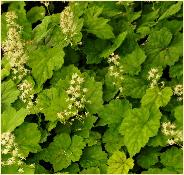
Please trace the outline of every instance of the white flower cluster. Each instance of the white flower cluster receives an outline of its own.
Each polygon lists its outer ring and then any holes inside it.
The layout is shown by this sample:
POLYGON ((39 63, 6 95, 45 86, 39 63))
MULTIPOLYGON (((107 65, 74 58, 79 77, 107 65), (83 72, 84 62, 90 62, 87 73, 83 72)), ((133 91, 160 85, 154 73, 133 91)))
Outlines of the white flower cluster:
POLYGON ((182 130, 176 130, 176 125, 170 122, 165 122, 163 123, 162 124, 162 133, 165 135, 170 137, 171 138, 167 140, 169 141, 167 141, 169 145, 178 144, 179 146, 182 141, 183 143, 183 135, 182 130))
MULTIPOLYGON (((6 156, 1 162, 2 166, 8 166, 17 165, 19 166, 18 173, 24 173, 23 165, 26 164, 22 161, 25 160, 25 156, 24 158, 20 153, 18 146, 15 142, 15 138, 13 134, 9 132, 6 132, 1 134, 1 153, 3 158, 3 155, 7 155, 6 156)), ((34 164, 31 164, 30 167, 34 167, 34 164)))
POLYGON ((64 35, 65 35, 65 40, 70 42, 71 46, 72 44, 72 39, 77 33, 75 32, 77 28, 74 18, 74 15, 72 10, 70 6, 68 6, 61 12, 60 19, 60 26, 64 35))
POLYGON ((108 59, 108 62, 110 65, 108 69, 109 73, 110 76, 114 78, 112 79, 116 80, 112 83, 115 85, 117 85, 118 81, 119 79, 120 81, 124 79, 122 75, 122 74, 124 70, 123 71, 123 66, 120 65, 119 59, 120 59, 119 55, 115 55, 113 52, 108 59))
POLYGON ((27 105, 26 108, 29 109, 32 107, 33 107, 33 103, 32 100, 34 97, 33 85, 29 82, 27 81, 29 80, 24 80, 23 82, 18 85, 18 89, 20 90, 21 94, 19 98, 27 105))
POLYGON ((177 100, 180 101, 184 100, 183 99, 183 85, 176 85, 174 89, 174 95, 178 96, 177 100))
POLYGON ((25 70, 24 64, 26 63, 27 57, 24 51, 24 43, 21 38, 21 33, 22 27, 17 24, 16 24, 15 20, 18 18, 15 13, 15 12, 11 11, 13 12, 7 12, 6 15, 6 19, 7 25, 9 29, 7 33, 7 40, 3 42, 2 43, 2 48, 6 57, 8 60, 12 69, 13 73, 13 80, 19 79, 20 80, 30 71, 26 69, 25 70))
POLYGON ((69 103, 67 107, 64 111, 57 113, 59 119, 64 122, 69 118, 72 116, 77 116, 75 117, 79 119, 83 116, 78 114, 79 111, 84 108, 86 103, 90 103, 90 101, 88 100, 86 100, 85 95, 88 91, 88 89, 86 88, 82 88, 82 86, 84 82, 84 78, 83 78, 76 73, 75 72, 72 76, 72 79, 71 79, 69 88, 66 91, 67 95, 68 93, 68 98, 65 100, 69 103))
MULTIPOLYGON (((152 81, 151 82, 150 87, 152 88, 157 85, 157 83, 160 78, 159 72, 157 68, 151 68, 149 72, 148 73, 148 80, 152 81)), ((161 86, 164 86, 164 82, 162 83, 163 85, 161 86)))
POLYGON ((151 68, 151 69, 148 73, 148 80, 150 80, 151 81, 150 86, 152 88, 157 85, 158 80, 160 79, 159 70, 156 68, 151 68))

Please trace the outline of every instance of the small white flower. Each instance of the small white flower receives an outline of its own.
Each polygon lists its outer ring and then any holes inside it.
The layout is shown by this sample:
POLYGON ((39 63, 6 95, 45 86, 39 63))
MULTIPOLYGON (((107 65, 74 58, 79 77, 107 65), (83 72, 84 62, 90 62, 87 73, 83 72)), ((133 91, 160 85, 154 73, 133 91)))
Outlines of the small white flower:
POLYGON ((77 85, 75 88, 76 91, 79 91, 80 89, 80 85, 77 85))
POLYGON ((1 140, 1 144, 4 145, 6 144, 6 141, 2 139, 1 140))
POLYGON ((35 167, 35 164, 30 164, 30 167, 33 168, 35 167))
POLYGON ((2 154, 8 154, 9 150, 10 149, 4 149, 3 151, 2 149, 2 154))
POLYGON ((66 92, 67 94, 71 94, 73 92, 71 90, 67 90, 66 92))
POLYGON ((172 139, 168 139, 167 142, 170 146, 171 145, 175 144, 175 141, 172 139))
POLYGON ((21 160, 26 160, 26 158, 22 156, 21 157, 20 156, 21 160))
POLYGON ((68 109, 71 109, 72 107, 71 103, 68 107, 68 109))
POLYGON ((117 73, 116 71, 114 74, 115 77, 118 77, 119 75, 118 71, 117 73))
POLYGON ((82 78, 78 77, 77 80, 78 83, 80 84, 84 82, 84 78, 82 78))
POLYGON ((18 154, 18 149, 16 149, 12 151, 13 156, 16 157, 18 154))
POLYGON ((123 88, 121 87, 119 89, 121 93, 123 90, 123 88))
POLYGON ((80 102, 78 101, 76 101, 75 104, 78 108, 80 106, 80 102))
POLYGON ((23 164, 24 163, 20 160, 19 159, 17 163, 19 166, 23 164))
POLYGON ((23 168, 19 168, 18 171, 20 173, 24 173, 24 172, 23 168))
POLYGON ((114 66, 110 66, 109 69, 110 70, 112 71, 114 68, 114 66))
POLYGON ((76 98, 80 97, 80 94, 79 93, 75 93, 72 95, 76 98))
POLYGON ((70 98, 70 101, 75 101, 76 99, 77 98, 74 97, 70 98))
POLYGON ((85 93, 89 90, 87 88, 83 88, 83 92, 85 93))
POLYGON ((73 84, 71 85, 75 84, 75 80, 72 79, 70 82, 70 84, 73 84))
POLYGON ((183 93, 183 86, 181 85, 176 85, 174 89, 174 95, 181 96, 183 93))
POLYGON ((78 77, 78 75, 79 74, 75 73, 72 75, 72 79, 74 79, 78 77))
POLYGON ((15 159, 16 158, 12 157, 8 159, 7 162, 8 165, 11 165, 15 163, 15 159))

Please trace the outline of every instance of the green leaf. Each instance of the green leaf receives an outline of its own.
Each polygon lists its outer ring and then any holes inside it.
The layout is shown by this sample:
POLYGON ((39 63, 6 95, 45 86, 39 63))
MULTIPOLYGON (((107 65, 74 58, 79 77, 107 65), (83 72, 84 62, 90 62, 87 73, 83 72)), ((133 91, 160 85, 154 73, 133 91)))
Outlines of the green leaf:
POLYGON ((2 132, 10 132, 14 131, 14 129, 23 123, 26 116, 29 112, 27 109, 22 108, 18 111, 17 112, 14 108, 10 107, 8 108, 4 111, 2 115, 2 119, 1 121, 2 123, 1 128, 2 132))
POLYGON ((150 28, 146 26, 141 26, 137 29, 136 34, 137 32, 140 36, 138 37, 143 38, 150 33, 150 28))
POLYGON ((42 23, 36 26, 33 30, 33 38, 35 42, 39 42, 47 36, 52 29, 52 28, 49 27, 50 22, 51 24, 52 18, 51 16, 47 16, 43 18, 42 23))
POLYGON ((182 128, 183 124, 183 106, 181 105, 176 107, 175 106, 174 112, 174 116, 176 120, 177 121, 175 121, 178 128, 182 128))
POLYGON ((57 113, 62 111, 67 108, 67 104, 66 100, 67 96, 66 91, 65 93, 62 89, 61 91, 55 88, 51 88, 43 91, 38 95, 38 103, 37 107, 45 114, 46 120, 53 121, 57 120, 57 113))
POLYGON ((89 133, 91 129, 94 125, 95 121, 96 123, 97 118, 95 116, 91 115, 87 115, 84 119, 85 120, 80 121, 82 120, 75 120, 72 125, 73 132, 77 135, 83 137, 83 138, 87 138, 89 137, 89 133))
POLYGON ((53 74, 53 70, 58 70, 62 66, 64 62, 63 57, 64 57, 64 53, 62 49, 59 47, 50 48, 43 46, 45 47, 40 47, 40 48, 30 53, 29 56, 28 64, 32 69, 32 74, 36 81, 39 86, 41 86, 46 80, 51 78, 53 74))
POLYGON ((7 80, 9 81, 5 81, 2 83, 1 90, 1 99, 2 107, 10 106, 11 102, 12 103, 18 98, 19 94, 20 93, 15 84, 12 80, 7 80))
POLYGON ((131 23, 141 17, 142 11, 141 9, 141 11, 130 13, 129 13, 127 17, 130 22, 131 23))
POLYGON ((94 146, 85 148, 83 152, 83 154, 80 160, 80 165, 84 168, 97 167, 101 168, 102 165, 106 163, 107 159, 107 154, 103 151, 102 150, 101 146, 96 145, 94 146))
MULTIPOLYGON (((76 73, 80 74, 80 72, 77 67, 76 68, 73 64, 68 66, 63 66, 62 69, 57 70, 59 71, 55 71, 51 80, 51 83, 54 87, 57 83, 60 88, 60 85, 59 80, 67 80, 65 83, 66 84, 70 85, 69 84, 67 81, 71 81, 70 80, 72 76, 72 74, 76 73), (68 77, 70 78, 67 78, 68 77)), ((66 86, 64 85, 61 87, 67 87, 67 85, 66 86)))
POLYGON ((109 18, 113 18, 112 17, 122 13, 120 9, 119 9, 117 4, 115 3, 117 2, 110 1, 106 1, 105 3, 102 1, 100 1, 97 3, 94 4, 100 7, 103 7, 102 15, 109 18))
MULTIPOLYGON (((151 9, 151 13, 149 10, 148 12, 144 14, 143 13, 139 21, 140 27, 147 27, 145 26, 150 27, 152 27, 156 22, 155 21, 159 16, 159 8, 158 10, 154 9, 153 12, 151 9)), ((143 12, 144 13, 144 9, 143 12)))
POLYGON ((45 39, 46 44, 47 46, 52 48, 53 47, 58 47, 56 46, 64 48, 65 47, 68 45, 68 42, 65 41, 64 34, 62 34, 62 30, 61 30, 60 26, 56 25, 54 25, 50 30, 48 33, 48 34, 45 39))
POLYGON ((123 82, 122 88, 123 86, 122 95, 125 96, 129 96, 133 98, 143 98, 141 97, 145 94, 147 87, 147 86, 145 82, 146 81, 142 79, 137 76, 132 76, 134 77, 128 76, 122 76, 124 77, 123 82))
POLYGON ((162 15, 158 20, 159 21, 160 21, 171 16, 175 14, 180 10, 183 3, 181 2, 177 2, 177 3, 169 7, 162 15))
POLYGON ((168 28, 170 32, 175 35, 176 34, 180 31, 181 31, 181 30, 183 26, 183 25, 182 21, 181 21, 174 19, 172 20, 163 20, 163 21, 158 23, 158 26, 157 24, 158 29, 162 28, 163 26, 167 28, 167 30, 168 28))
POLYGON ((89 167, 91 168, 84 169, 79 173, 81 174, 100 174, 100 169, 97 167, 89 167))
POLYGON ((159 150, 157 148, 149 147, 145 149, 144 149, 137 158, 137 162, 139 166, 140 165, 143 168, 147 169, 156 164, 159 160, 159 150))
POLYGON ((150 139, 147 145, 150 146, 151 146, 155 147, 160 146, 164 147, 168 145, 167 144, 168 137, 167 137, 163 134, 161 130, 159 130, 158 134, 155 136, 151 138, 150 139))
POLYGON ((99 144, 97 145, 101 144, 101 134, 95 131, 91 131, 89 132, 89 136, 86 140, 85 138, 85 141, 89 147, 94 145, 99 144))
POLYGON ((123 118, 126 114, 129 110, 130 112, 131 106, 127 100, 113 100, 108 104, 103 106, 105 107, 99 112, 99 116, 105 123, 109 125, 114 124, 120 124, 123 118))
POLYGON ((155 88, 150 88, 146 90, 146 93, 141 100, 142 107, 143 106, 152 106, 154 104, 158 107, 166 106, 170 100, 171 97, 173 93, 171 88, 169 87, 165 87, 165 88, 161 90, 157 87, 153 87, 155 88))
POLYGON ((7 57, 3 57, 1 61, 1 80, 5 80, 3 79, 7 77, 10 75, 11 66, 9 62, 6 58, 7 57))
MULTIPOLYGON (((20 167, 19 165, 15 164, 12 165, 10 166, 11 165, 7 166, 2 166, 1 173, 4 174, 19 174, 18 170, 20 167)), ((29 166, 30 165, 23 164, 22 166, 21 164, 21 168, 23 168, 24 172, 24 174, 34 174, 35 170, 34 168, 29 166)))
POLYGON ((43 19, 45 15, 45 8, 43 6, 37 7, 39 6, 34 6, 36 7, 32 7, 27 13, 27 16, 28 20, 32 23, 34 23, 38 21, 43 19))
POLYGON ((169 72, 169 74, 171 78, 178 78, 178 79, 183 76, 183 64, 179 62, 180 63, 177 63, 170 67, 169 72))
POLYGON ((102 57, 106 58, 107 57, 112 53, 118 48, 119 48, 121 44, 122 44, 126 37, 127 33, 128 32, 123 32, 119 34, 115 40, 114 38, 114 41, 112 45, 112 46, 109 47, 103 51, 100 55, 100 57, 102 57))
POLYGON ((148 40, 148 42, 145 47, 145 52, 149 53, 149 54, 153 53, 158 50, 160 49, 160 50, 167 47, 171 41, 172 37, 172 35, 168 30, 167 28, 163 28, 158 31, 151 31, 153 32, 149 35, 148 40))
POLYGON ((174 65, 175 62, 178 61, 179 57, 182 56, 182 38, 181 40, 182 34, 180 33, 178 33, 173 37, 171 33, 166 27, 163 28, 159 30, 153 30, 151 34, 149 35, 147 44, 144 47, 144 49, 147 55, 148 55, 147 64, 151 64, 153 68, 153 66, 161 66, 165 67, 167 65, 172 66, 170 65, 174 65))
POLYGON ((136 75, 140 72, 141 68, 141 64, 145 61, 146 57, 145 53, 144 52, 141 48, 137 47, 136 47, 134 51, 131 53, 124 56, 121 56, 121 60, 120 61, 123 67, 124 72, 129 74, 132 75, 136 75))
POLYGON ((182 173, 183 169, 183 152, 181 148, 172 147, 165 152, 161 154, 160 159, 161 157, 161 162, 164 166, 168 168, 172 168, 178 172, 176 173, 182 173))
POLYGON ((39 164, 36 164, 35 167, 35 174, 40 174, 44 173, 45 174, 49 174, 49 171, 44 168, 44 167, 39 164))
POLYGON ((101 62, 103 58, 100 55, 100 54, 104 48, 105 48, 109 45, 107 41, 105 40, 103 40, 98 38, 96 39, 91 40, 93 39, 88 40, 90 39, 87 40, 85 45, 84 48, 84 53, 88 56, 86 57, 87 61, 87 64, 97 64, 101 62), (93 47, 90 46, 94 45, 93 46, 93 47))
POLYGON ((142 174, 176 174, 178 173, 174 170, 170 168, 161 168, 163 169, 157 168, 149 168, 148 171, 143 171, 142 174))
POLYGON ((65 169, 64 169, 59 173, 70 174, 78 174, 79 170, 80 172, 79 165, 77 163, 73 163, 65 169))
POLYGON ((29 153, 30 152, 35 153, 41 150, 41 148, 39 144, 39 142, 41 138, 41 133, 38 128, 38 125, 34 123, 23 123, 21 126, 16 129, 15 130, 15 140, 17 144, 18 144, 22 154, 23 154, 24 157, 27 157, 29 153))
POLYGON ((60 25, 59 27, 60 19, 60 15, 59 13, 57 14, 52 14, 54 15, 44 17, 41 24, 37 25, 33 30, 33 40, 35 44, 42 43, 44 44, 42 45, 46 45, 50 47, 54 46, 58 46, 63 48, 64 47, 68 45, 69 43, 64 40, 64 33, 63 35, 60 25))
POLYGON ((63 169, 63 168, 67 168, 71 163, 72 160, 74 162, 79 160, 81 155, 82 155, 82 149, 83 149, 85 145, 83 141, 82 137, 74 135, 71 140, 69 134, 64 133, 59 135, 58 135, 55 137, 53 142, 51 143, 50 144, 48 148, 44 149, 43 150, 38 156, 42 159, 53 164, 54 170, 56 172, 63 169))
POLYGON ((84 26, 85 26, 88 33, 91 33, 97 36, 98 38, 103 39, 109 39, 114 38, 114 35, 112 31, 112 27, 108 24, 109 20, 99 16, 102 12, 103 10, 104 9, 97 6, 88 7, 88 9, 86 11, 84 19, 84 26))
POLYGON ((87 76, 85 80, 84 87, 88 89, 88 91, 86 95, 86 97, 85 95, 87 101, 91 101, 90 102, 86 104, 86 109, 92 114, 94 114, 101 110, 103 102, 102 95, 103 95, 102 92, 102 83, 100 82, 96 82, 94 79, 94 77, 91 77, 87 76))
POLYGON ((1 25, 3 26, 1 30, 1 40, 2 42, 6 40, 7 38, 8 26, 7 25, 6 18, 5 14, 7 13, 3 13, 1 16, 1 25))
POLYGON ((79 57, 81 56, 79 51, 77 50, 75 50, 70 47, 65 47, 67 48, 64 48, 65 55, 64 60, 65 65, 78 64, 78 62, 79 62, 81 58, 79 57))
POLYGON ((152 107, 150 110, 147 108, 142 108, 136 108, 129 112, 129 113, 124 119, 120 127, 120 132, 123 136, 124 134, 124 143, 126 146, 131 157, 133 156, 140 151, 140 149, 146 145, 150 137, 152 137, 156 135, 160 126, 160 122, 161 114, 157 108, 156 107, 152 107))
POLYGON ((123 136, 119 134, 119 131, 117 126, 116 125, 114 126, 111 125, 110 128, 107 129, 102 138, 103 143, 105 143, 105 147, 106 151, 110 152, 108 153, 113 153, 113 152, 118 150, 124 145, 124 141, 123 136))
POLYGON ((108 174, 128 174, 129 170, 133 168, 134 164, 134 160, 132 158, 128 158, 127 160, 125 153, 123 152, 118 151, 114 152, 112 156, 109 158, 108 163, 108 174))
POLYGON ((118 86, 113 85, 112 80, 113 82, 113 78, 107 73, 105 77, 104 88, 103 97, 104 101, 109 101, 114 98, 115 94, 116 95, 119 90, 117 87, 118 86))
POLYGON ((35 174, 35 168, 34 167, 30 167, 30 165, 23 165, 22 167, 24 171, 24 174, 35 174))

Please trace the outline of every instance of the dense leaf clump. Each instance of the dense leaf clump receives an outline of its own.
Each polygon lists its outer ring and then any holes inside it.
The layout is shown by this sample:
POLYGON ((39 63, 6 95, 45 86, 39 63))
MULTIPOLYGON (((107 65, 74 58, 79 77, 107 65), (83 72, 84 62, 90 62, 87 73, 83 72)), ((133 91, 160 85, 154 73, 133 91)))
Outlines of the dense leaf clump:
POLYGON ((123 1, 117 2, 95 2, 29 1, 9 2, 2 2, 1 27, 2 54, 1 87, 1 109, 2 113, 1 124, 1 156, 2 174, 52 174, 56 173, 83 174, 173 174, 183 172, 183 83, 183 5, 182 1, 174 2, 145 2, 127 2, 123 1))

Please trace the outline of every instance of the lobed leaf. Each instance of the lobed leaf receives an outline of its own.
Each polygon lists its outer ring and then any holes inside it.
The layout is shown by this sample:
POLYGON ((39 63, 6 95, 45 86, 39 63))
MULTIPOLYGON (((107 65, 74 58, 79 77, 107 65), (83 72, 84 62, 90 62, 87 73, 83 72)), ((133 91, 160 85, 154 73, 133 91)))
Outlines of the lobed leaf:
POLYGON ((148 108, 143 107, 141 108, 136 108, 129 112, 123 120, 119 130, 122 135, 124 135, 124 143, 126 146, 131 157, 133 156, 140 151, 140 149, 146 145, 150 137, 152 137, 156 135, 160 126, 160 122, 161 114, 159 110, 155 107, 149 110, 148 108))
POLYGON ((109 167, 108 168, 108 173, 111 174, 128 174, 129 170, 133 168, 134 164, 133 162, 134 162, 132 158, 128 158, 127 160, 125 153, 123 152, 117 151, 113 153, 113 155, 109 158, 108 163, 109 167))

